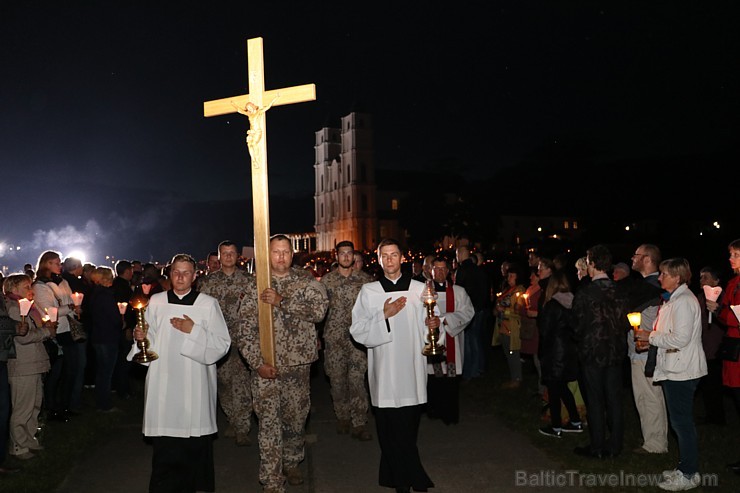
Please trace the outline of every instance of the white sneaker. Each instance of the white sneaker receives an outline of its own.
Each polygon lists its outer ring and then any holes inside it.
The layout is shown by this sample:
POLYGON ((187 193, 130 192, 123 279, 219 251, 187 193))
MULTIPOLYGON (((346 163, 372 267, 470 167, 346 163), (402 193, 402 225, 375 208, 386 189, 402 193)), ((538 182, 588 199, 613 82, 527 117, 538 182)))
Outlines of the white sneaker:
POLYGON ((680 470, 676 469, 672 470, 663 470, 662 475, 663 479, 671 479, 678 476, 683 474, 680 470))
POLYGON ((689 480, 682 472, 680 475, 669 478, 662 482, 658 483, 658 487, 664 490, 671 491, 685 491, 698 487, 701 481, 700 475, 696 472, 689 480))

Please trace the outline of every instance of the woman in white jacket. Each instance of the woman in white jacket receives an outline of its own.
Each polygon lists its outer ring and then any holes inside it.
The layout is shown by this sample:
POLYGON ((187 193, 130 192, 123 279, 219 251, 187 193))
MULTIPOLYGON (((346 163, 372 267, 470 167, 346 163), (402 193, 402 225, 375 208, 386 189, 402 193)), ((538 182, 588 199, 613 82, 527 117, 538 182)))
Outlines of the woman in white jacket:
POLYGON ((659 280, 663 289, 667 291, 667 299, 659 310, 653 331, 639 330, 636 336, 639 341, 648 341, 659 348, 653 381, 662 383, 671 426, 677 435, 679 447, 679 463, 676 469, 663 472, 664 481, 657 485, 662 489, 672 491, 683 491, 697 487, 701 481, 698 471, 698 446, 696 429, 693 417, 693 405, 694 395, 700 379, 707 374, 707 366, 701 340, 702 330, 700 304, 688 287, 691 277, 691 271, 687 259, 673 258, 661 262, 659 280))
POLYGON ((45 386, 45 405, 51 420, 67 421, 71 412, 79 412, 84 370, 86 359, 84 351, 85 345, 76 343, 72 338, 67 315, 79 314, 79 308, 74 305, 70 286, 61 276, 62 267, 60 253, 53 251, 45 251, 39 258, 33 290, 36 305, 42 312, 49 308, 57 308, 58 324, 56 337, 63 350, 63 358, 59 358, 53 365, 45 386))

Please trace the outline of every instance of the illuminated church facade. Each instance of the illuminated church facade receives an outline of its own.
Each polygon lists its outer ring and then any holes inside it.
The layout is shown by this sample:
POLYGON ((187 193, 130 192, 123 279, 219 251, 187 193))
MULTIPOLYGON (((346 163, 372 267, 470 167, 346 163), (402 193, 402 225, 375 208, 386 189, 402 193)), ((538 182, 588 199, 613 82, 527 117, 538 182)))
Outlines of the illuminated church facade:
POLYGON ((348 240, 353 242, 357 250, 370 249, 376 247, 378 230, 376 202, 375 164, 373 154, 372 120, 369 114, 353 112, 341 119, 341 128, 323 128, 315 133, 315 193, 314 197, 315 213, 316 249, 320 251, 331 251, 339 241, 348 240))

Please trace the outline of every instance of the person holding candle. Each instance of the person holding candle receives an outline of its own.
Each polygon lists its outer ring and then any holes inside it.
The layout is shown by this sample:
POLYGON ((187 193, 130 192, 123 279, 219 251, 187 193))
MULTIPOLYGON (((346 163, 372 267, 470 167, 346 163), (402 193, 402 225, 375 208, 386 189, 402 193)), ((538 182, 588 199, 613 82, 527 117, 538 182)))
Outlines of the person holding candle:
POLYGON ((521 346, 520 353, 526 355, 531 355, 534 366, 538 376, 537 383, 537 396, 544 397, 547 388, 541 383, 541 367, 539 355, 539 331, 537 326, 538 308, 540 298, 544 292, 541 288, 539 281, 538 270, 538 266, 533 267, 527 267, 529 271, 529 285, 522 297, 524 301, 524 316, 522 316, 522 326, 520 330, 521 346))
MULTIPOLYGON (((160 357, 147 363, 143 433, 152 440, 153 452, 149 492, 215 491, 215 475, 213 459, 213 438, 217 431, 216 387, 216 364, 227 352, 231 341, 225 321, 217 300, 193 289, 196 273, 196 262, 189 254, 174 255, 171 263, 172 289, 152 296, 144 314, 148 329, 138 326, 133 331, 134 341, 150 340, 152 350, 160 357)), ((134 342, 127 358, 131 361, 140 350, 134 342)))
POLYGON ((705 414, 704 419, 700 418, 702 424, 711 424, 724 427, 726 421, 722 380, 722 361, 718 356, 718 350, 725 332, 717 318, 708 308, 708 302, 721 303, 722 291, 719 272, 711 266, 705 266, 700 271, 700 288, 696 294, 702 309, 702 343, 707 361, 708 374, 702 378, 698 389, 701 394, 704 405, 705 414))
POLYGON ((9 437, 9 421, 11 409, 11 400, 9 383, 8 378, 8 361, 15 352, 14 335, 25 335, 28 327, 28 325, 23 326, 10 318, 6 308, 6 298, 0 295, 0 477, 10 474, 17 473, 21 469, 5 463, 8 449, 7 445, 9 437))
MULTIPOLYGON (((626 336, 633 396, 640 420, 643 443, 632 451, 637 454, 663 454, 668 452, 668 420, 662 386, 654 384, 652 369, 655 363, 656 348, 643 351, 636 347, 634 330, 630 330, 626 336)), ((652 330, 662 300, 661 295, 663 291, 659 282, 659 268, 662 258, 661 250, 657 245, 645 243, 638 246, 632 256, 632 268, 642 276, 642 282, 636 279, 629 284, 620 286, 629 288, 631 311, 640 312, 641 316, 639 328, 646 330, 652 330)))
POLYGON ((43 375, 50 369, 49 358, 43 344, 43 340, 55 337, 55 324, 49 321, 43 322, 41 312, 32 304, 26 315, 21 312, 20 300, 34 300, 31 278, 24 274, 15 274, 8 277, 2 285, 9 316, 24 326, 25 335, 16 335, 14 342, 17 356, 8 360, 8 372, 11 391, 12 409, 10 420, 10 454, 18 459, 25 460, 35 458, 34 452, 44 449, 35 436, 38 429, 38 419, 43 397, 43 375))
POLYGON ((442 362, 434 361, 427 364, 428 379, 427 384, 427 415, 431 418, 440 418, 446 425, 459 423, 459 388, 464 362, 464 333, 474 314, 474 308, 464 289, 458 286, 454 286, 449 278, 449 263, 444 257, 436 257, 433 261, 432 273, 435 290, 438 295, 435 311, 439 316, 446 333, 445 340, 445 358, 442 362))
POLYGON ((75 307, 71 296, 72 292, 68 282, 61 276, 62 268, 61 256, 58 252, 49 250, 42 253, 39 258, 33 288, 36 306, 42 311, 47 308, 57 308, 58 323, 56 339, 62 347, 64 357, 57 360, 53 365, 45 387, 45 403, 52 420, 67 421, 71 412, 79 413, 81 406, 81 396, 86 358, 86 345, 76 343, 72 338, 67 314, 81 313, 80 307, 75 307), (61 368, 54 368, 57 364, 61 368))
POLYGON ((495 307, 496 321, 504 355, 506 359, 509 371, 509 380, 502 385, 502 389, 514 389, 519 388, 522 378, 522 366, 520 357, 521 341, 520 337, 521 319, 525 314, 525 301, 522 295, 525 291, 520 281, 520 271, 516 265, 510 264, 507 274, 507 287, 497 298, 495 307))
POLYGON ((659 279, 661 286, 667 293, 667 300, 659 309, 653 331, 641 329, 635 332, 637 339, 658 347, 656 366, 653 378, 653 382, 662 382, 670 423, 678 439, 679 451, 679 463, 676 469, 663 472, 664 481, 657 485, 662 489, 672 491, 682 491, 697 487, 701 481, 698 471, 698 443, 696 429, 693 418, 693 404, 695 392, 701 377, 707 374, 707 365, 701 342, 702 331, 701 310, 697 297, 687 288, 692 276, 688 260, 681 258, 673 258, 661 262, 659 279))
POLYGON ((130 303, 133 296, 133 288, 132 283, 134 272, 132 263, 126 260, 118 260, 115 265, 115 277, 112 285, 115 301, 119 303, 125 303, 127 307, 122 315, 124 329, 120 333, 117 358, 112 381, 112 388, 120 399, 128 399, 130 395, 130 385, 129 378, 132 364, 126 358, 129 349, 132 341, 132 332, 136 322, 136 315, 130 303))
MULTIPOLYGON (((88 301, 84 299, 91 291, 91 287, 86 281, 84 276, 85 266, 80 259, 72 256, 67 256, 62 263, 62 276, 68 283, 72 292, 72 298, 74 306, 80 306, 81 312, 79 315, 79 320, 86 331, 89 331, 90 323, 87 307, 88 301)), ((78 377, 82 380, 82 386, 92 386, 94 383, 95 367, 95 357, 91 346, 85 342, 80 341, 83 347, 77 347, 78 351, 84 354, 84 361, 78 361, 79 367, 83 369, 78 377)), ((77 408, 73 404, 71 408, 77 408)))
MULTIPOLYGON (((730 265, 735 276, 727 283, 721 303, 713 302, 707 300, 706 305, 709 310, 718 314, 719 321, 726 329, 726 337, 740 338, 740 321, 731 306, 740 305, 740 239, 736 239, 729 244, 728 248, 730 265)), ((722 361, 722 384, 727 387, 734 401, 736 409, 740 412, 740 361, 722 361)), ((740 474, 740 460, 726 465, 735 473, 740 474)))
POLYGON ((425 286, 400 270, 404 258, 396 239, 383 239, 377 247, 378 262, 384 271, 378 281, 364 284, 353 308, 350 332, 354 340, 368 348, 368 375, 371 401, 375 414, 377 435, 381 453, 378 479, 381 486, 395 488, 396 493, 407 493, 411 491, 426 491, 434 485, 422 465, 417 443, 422 405, 427 402, 427 386, 426 359, 421 353, 430 330, 439 328, 440 340, 446 340, 446 330, 437 316, 427 318, 420 297, 425 286))

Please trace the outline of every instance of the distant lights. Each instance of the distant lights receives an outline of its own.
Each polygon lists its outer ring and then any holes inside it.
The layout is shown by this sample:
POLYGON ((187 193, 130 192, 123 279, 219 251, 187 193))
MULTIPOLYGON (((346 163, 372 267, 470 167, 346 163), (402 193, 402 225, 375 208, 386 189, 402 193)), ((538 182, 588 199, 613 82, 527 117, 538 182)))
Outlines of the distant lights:
POLYGON ((625 227, 625 231, 630 231, 630 226, 628 225, 626 226, 625 227))
POLYGON ((538 232, 542 232, 542 227, 538 227, 537 230, 538 232))
POLYGON ((79 250, 77 250, 71 252, 67 254, 67 257, 72 257, 78 259, 83 265, 86 263, 87 255, 83 252, 79 250))
POLYGON ((718 221, 714 221, 713 224, 714 227, 718 229, 720 229, 720 225, 718 221))

